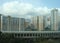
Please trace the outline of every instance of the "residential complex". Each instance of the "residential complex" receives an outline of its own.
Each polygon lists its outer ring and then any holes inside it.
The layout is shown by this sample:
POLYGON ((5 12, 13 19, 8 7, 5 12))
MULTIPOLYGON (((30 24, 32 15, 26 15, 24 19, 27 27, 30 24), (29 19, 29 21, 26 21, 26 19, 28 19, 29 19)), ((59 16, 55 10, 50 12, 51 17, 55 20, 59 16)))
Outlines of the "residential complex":
POLYGON ((1 27, 1 29, 0 27, 1 31, 24 31, 25 29, 24 30, 25 19, 23 18, 19 18, 8 16, 1 16, 3 17, 0 16, 2 19, 0 22, 2 21, 1 25, 0 23, 1 27))
POLYGON ((58 12, 59 14, 58 9, 52 9, 50 14, 52 15, 50 16, 42 16, 44 15, 36 16, 32 16, 31 18, 31 22, 29 18, 28 20, 24 18, 15 17, 9 16, 5 16, 0 14, 0 30, 3 31, 56 31, 60 30, 60 19, 59 21, 60 15, 59 17, 58 12))

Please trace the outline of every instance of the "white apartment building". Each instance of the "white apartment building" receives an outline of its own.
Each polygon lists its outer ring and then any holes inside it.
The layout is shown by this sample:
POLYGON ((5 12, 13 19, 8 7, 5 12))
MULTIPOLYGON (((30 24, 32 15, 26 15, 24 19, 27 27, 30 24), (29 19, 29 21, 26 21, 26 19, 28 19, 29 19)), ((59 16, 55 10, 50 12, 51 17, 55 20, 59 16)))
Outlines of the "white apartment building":
POLYGON ((58 9, 54 9, 52 10, 51 11, 51 30, 53 31, 57 31, 58 29, 58 9))
POLYGON ((44 29, 44 16, 33 16, 32 19, 32 24, 36 27, 34 28, 40 30, 38 31, 43 31, 44 29))

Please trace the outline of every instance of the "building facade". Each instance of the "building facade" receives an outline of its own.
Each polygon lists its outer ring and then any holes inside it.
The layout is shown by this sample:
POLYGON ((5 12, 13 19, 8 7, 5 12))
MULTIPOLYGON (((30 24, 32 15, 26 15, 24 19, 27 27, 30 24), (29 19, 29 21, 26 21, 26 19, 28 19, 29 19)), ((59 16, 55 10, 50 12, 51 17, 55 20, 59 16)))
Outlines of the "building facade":
POLYGON ((43 31, 44 29, 44 16, 36 16, 32 17, 32 23, 35 27, 35 29, 37 29, 39 31, 43 31))
POLYGON ((8 16, 1 16, 0 14, 0 30, 2 31, 6 31, 10 32, 15 31, 19 32, 20 31, 24 31, 25 27, 24 28, 25 20, 24 18, 20 18, 8 16))
POLYGON ((6 16, 2 16, 2 26, 1 24, 2 28, 1 31, 8 31, 9 30, 8 23, 8 17, 6 16))
POLYGON ((57 31, 58 29, 58 9, 53 9, 51 12, 51 30, 53 31, 57 31))
POLYGON ((19 18, 13 17, 9 17, 8 15, 8 23, 9 31, 19 31, 19 18))
POLYGON ((39 30, 43 31, 45 28, 45 16, 39 16, 39 30))
POLYGON ((58 17, 58 29, 60 32, 60 14, 58 17))
POLYGON ((32 24, 34 25, 35 29, 39 30, 39 22, 38 24, 39 20, 38 22, 39 18, 39 16, 33 16, 32 19, 32 24))
POLYGON ((19 21, 19 31, 25 31, 25 19, 24 18, 20 18, 19 21))
POLYGON ((1 30, 1 21, 2 17, 1 19, 1 13, 0 16, 0 32, 1 30))

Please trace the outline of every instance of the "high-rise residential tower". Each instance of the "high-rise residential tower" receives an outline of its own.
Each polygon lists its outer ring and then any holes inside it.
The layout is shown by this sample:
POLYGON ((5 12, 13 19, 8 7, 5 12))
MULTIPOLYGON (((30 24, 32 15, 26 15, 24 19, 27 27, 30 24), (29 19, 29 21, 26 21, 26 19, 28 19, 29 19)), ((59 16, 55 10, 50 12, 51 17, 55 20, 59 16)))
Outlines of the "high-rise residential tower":
POLYGON ((50 21, 51 25, 51 30, 54 31, 58 30, 58 9, 53 9, 51 12, 51 23, 50 21))
POLYGON ((33 16, 32 19, 32 24, 36 27, 34 28, 40 31, 43 31, 44 29, 44 16, 33 16))

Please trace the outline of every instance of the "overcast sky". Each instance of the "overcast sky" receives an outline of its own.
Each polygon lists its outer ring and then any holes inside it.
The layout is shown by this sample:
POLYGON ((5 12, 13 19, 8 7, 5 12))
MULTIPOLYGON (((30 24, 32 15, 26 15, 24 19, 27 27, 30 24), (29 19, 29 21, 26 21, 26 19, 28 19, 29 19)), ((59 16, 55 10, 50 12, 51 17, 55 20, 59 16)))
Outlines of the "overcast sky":
POLYGON ((0 13, 5 15, 9 15, 13 16, 22 17, 30 18, 31 16, 38 15, 45 15, 49 14, 52 8, 58 8, 60 12, 60 5, 59 7, 60 1, 60 0, 0 0, 0 13))

